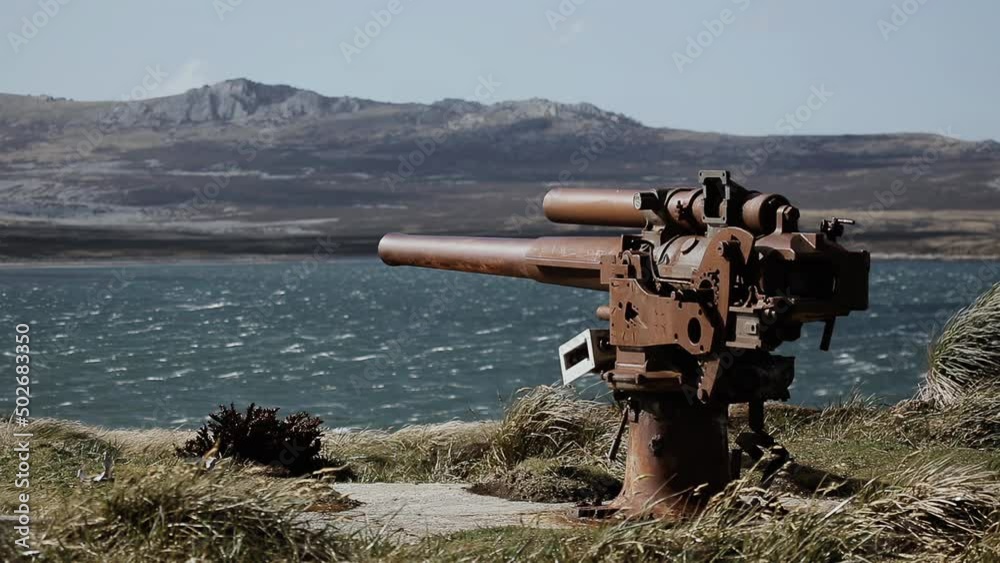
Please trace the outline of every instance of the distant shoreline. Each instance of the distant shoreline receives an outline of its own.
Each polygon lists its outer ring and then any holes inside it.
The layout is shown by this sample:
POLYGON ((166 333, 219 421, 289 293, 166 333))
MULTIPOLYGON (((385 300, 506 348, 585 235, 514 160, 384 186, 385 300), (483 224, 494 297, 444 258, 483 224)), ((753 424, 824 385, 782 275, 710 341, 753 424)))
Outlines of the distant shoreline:
MULTIPOLYGON (((508 237, 529 238, 543 236, 614 236, 622 234, 621 229, 560 226, 538 223, 513 226, 484 223, 466 227, 392 222, 386 219, 377 223, 298 232, 268 232, 258 225, 254 230, 218 230, 190 231, 118 226, 86 227, 57 224, 0 224, 0 268, 46 266, 90 266, 132 264, 196 264, 215 263, 321 261, 375 256, 381 235, 393 230, 430 235, 508 237)), ((851 248, 868 249, 875 260, 1000 261, 1000 239, 996 212, 936 211, 888 211, 880 221, 870 220, 844 241, 851 248)), ((820 216, 859 216, 852 210, 826 210, 809 212, 802 221, 803 226, 818 225, 820 216)))
MULTIPOLYGON (((90 259, 49 257, 35 259, 0 262, 0 270, 9 269, 85 268, 108 267, 123 267, 149 265, 162 266, 257 264, 296 263, 314 259, 309 254, 219 254, 199 256, 149 256, 97 257, 90 259)), ((969 255, 886 253, 872 253, 872 259, 879 261, 931 261, 954 262, 1000 262, 1000 255, 969 255)), ((330 255, 317 259, 321 262, 339 262, 360 259, 375 259, 378 255, 374 252, 355 252, 338 255, 330 255)))

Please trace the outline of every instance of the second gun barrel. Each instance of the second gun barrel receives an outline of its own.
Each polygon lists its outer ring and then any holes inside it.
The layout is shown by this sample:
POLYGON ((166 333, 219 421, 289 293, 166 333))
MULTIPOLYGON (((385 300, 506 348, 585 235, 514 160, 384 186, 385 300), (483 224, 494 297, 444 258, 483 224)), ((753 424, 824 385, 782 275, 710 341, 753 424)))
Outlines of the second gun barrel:
POLYGON ((633 189, 567 188, 556 188, 548 192, 543 200, 543 210, 546 217, 553 222, 586 225, 643 228, 646 224, 646 216, 634 206, 634 195, 641 190, 633 189))
MULTIPOLYGON (((644 211, 637 208, 636 196, 643 190, 630 189, 570 188, 557 188, 548 192, 543 201, 543 209, 546 217, 553 222, 562 223, 630 228, 644 228, 659 224, 674 234, 704 234, 707 227, 704 190, 700 188, 676 188, 645 192, 661 198, 654 211, 644 211)), ((777 210, 784 205, 789 205, 788 199, 779 195, 746 191, 741 188, 731 196, 735 199, 735 216, 731 220, 731 224, 745 228, 755 235, 768 234, 774 230, 777 210)), ((717 209, 712 213, 718 215, 717 209)))

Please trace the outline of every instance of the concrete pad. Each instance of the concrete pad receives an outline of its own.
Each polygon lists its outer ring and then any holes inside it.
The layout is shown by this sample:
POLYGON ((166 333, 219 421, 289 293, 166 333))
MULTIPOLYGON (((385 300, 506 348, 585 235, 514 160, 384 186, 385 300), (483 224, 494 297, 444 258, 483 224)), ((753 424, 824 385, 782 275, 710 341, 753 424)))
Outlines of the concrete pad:
MULTIPOLYGON (((379 533, 401 543, 412 543, 428 536, 485 528, 507 526, 523 526, 546 528, 585 526, 588 521, 575 519, 568 515, 573 503, 543 503, 512 501, 494 497, 474 494, 468 491, 469 484, 459 483, 440 484, 430 483, 415 484, 405 483, 337 483, 336 491, 364 504, 350 510, 334 513, 304 513, 303 517, 309 526, 331 526, 346 532, 379 533)), ((842 509, 847 502, 843 499, 816 499, 782 496, 779 502, 786 510, 828 513, 842 509)), ((749 503, 765 501, 748 495, 743 500, 749 503)))
POLYGON ((365 504, 348 511, 325 515, 324 519, 339 528, 349 531, 364 529, 382 529, 391 534, 397 534, 400 541, 416 541, 425 536, 481 528, 514 525, 538 527, 561 527, 574 525, 566 514, 572 503, 553 504, 513 501, 470 493, 467 489, 468 484, 346 483, 337 483, 337 491, 365 504))

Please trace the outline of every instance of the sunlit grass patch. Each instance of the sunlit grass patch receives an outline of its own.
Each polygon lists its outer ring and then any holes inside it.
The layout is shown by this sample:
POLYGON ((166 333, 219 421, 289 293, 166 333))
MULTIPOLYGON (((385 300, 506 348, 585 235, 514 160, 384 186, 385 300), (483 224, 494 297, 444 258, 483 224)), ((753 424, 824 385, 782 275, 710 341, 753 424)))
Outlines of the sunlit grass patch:
POLYGON ((978 394, 983 386, 994 387, 1000 386, 1000 283, 996 283, 967 307, 956 313, 946 324, 937 339, 931 344, 929 354, 929 367, 920 397, 940 406, 954 404, 967 394, 978 394))
POLYGON ((43 526, 44 531, 36 546, 55 559, 104 561, 221 560, 244 561, 287 560, 331 560, 345 557, 351 542, 324 531, 311 528, 300 519, 312 495, 302 490, 316 484, 287 480, 265 480, 249 478, 238 470, 205 473, 192 466, 176 466, 171 468, 160 468, 118 479, 107 486, 90 488, 64 501, 43 526))

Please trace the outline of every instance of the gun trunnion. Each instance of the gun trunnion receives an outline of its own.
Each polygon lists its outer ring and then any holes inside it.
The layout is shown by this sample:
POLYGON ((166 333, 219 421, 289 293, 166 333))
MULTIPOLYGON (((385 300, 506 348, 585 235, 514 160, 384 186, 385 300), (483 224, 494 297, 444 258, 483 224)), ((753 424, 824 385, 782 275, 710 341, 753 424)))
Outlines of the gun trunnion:
POLYGON ((582 515, 602 515, 616 511, 667 516, 695 511, 739 473, 743 454, 759 460, 774 442, 764 428, 763 405, 766 400, 787 400, 794 371, 793 358, 771 354, 779 344, 799 338, 803 322, 825 322, 820 348, 828 350, 836 317, 867 308, 870 258, 866 251, 850 251, 835 242, 850 220, 834 218, 822 222, 818 233, 798 230, 799 211, 783 196, 750 191, 737 184, 726 170, 701 170, 698 187, 643 190, 613 189, 553 189, 542 202, 546 217, 553 222, 640 229, 617 237, 543 237, 537 239, 385 235, 378 246, 384 263, 533 279, 538 282, 606 291, 610 299, 596 311, 599 318, 609 321, 608 329, 588 329, 559 348, 564 382, 587 373, 597 373, 621 403, 629 432, 623 491, 610 505, 580 509, 582 515), (738 448, 730 452, 727 435, 728 404, 748 402, 750 431, 737 437, 738 448))

